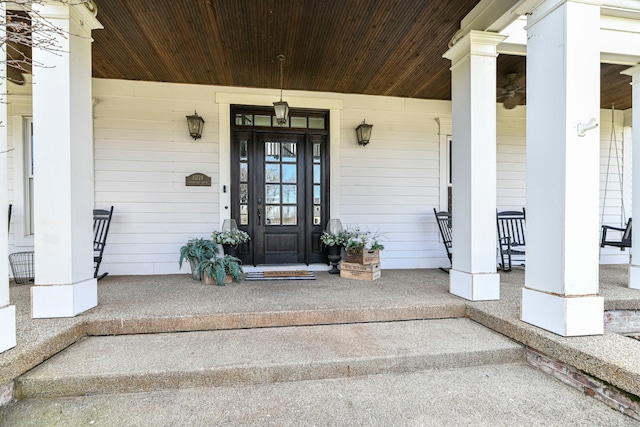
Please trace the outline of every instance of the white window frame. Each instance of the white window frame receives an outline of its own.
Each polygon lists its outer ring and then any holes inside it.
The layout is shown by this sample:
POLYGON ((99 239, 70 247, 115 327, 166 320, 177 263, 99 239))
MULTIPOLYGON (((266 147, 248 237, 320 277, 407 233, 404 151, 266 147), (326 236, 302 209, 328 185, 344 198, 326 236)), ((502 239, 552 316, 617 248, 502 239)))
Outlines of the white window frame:
POLYGON ((452 145, 452 139, 451 135, 447 135, 446 164, 446 178, 447 190, 446 188, 447 193, 445 202, 446 210, 453 211, 450 209, 449 200, 450 194, 452 194, 452 151, 451 153, 452 145))
POLYGON ((451 117, 440 117, 436 119, 439 126, 439 131, 440 157, 439 161, 440 165, 440 184, 439 211, 448 211, 448 198, 449 190, 451 187, 451 170, 450 172, 451 158, 452 130, 452 121, 451 117))
POLYGON ((32 117, 23 117, 23 123, 24 165, 24 204, 25 208, 24 223, 24 231, 26 236, 33 236, 34 232, 33 217, 33 171, 34 167, 33 152, 33 121, 32 117))
POLYGON ((32 130, 33 120, 31 116, 14 116, 12 124, 13 133, 14 161, 14 178, 13 182, 14 186, 13 192, 14 196, 12 213, 12 217, 14 236, 14 245, 18 247, 34 247, 32 226, 33 210, 30 202, 29 185, 29 181, 34 178, 26 173, 30 172, 30 159, 32 155, 31 149, 32 145, 32 130))

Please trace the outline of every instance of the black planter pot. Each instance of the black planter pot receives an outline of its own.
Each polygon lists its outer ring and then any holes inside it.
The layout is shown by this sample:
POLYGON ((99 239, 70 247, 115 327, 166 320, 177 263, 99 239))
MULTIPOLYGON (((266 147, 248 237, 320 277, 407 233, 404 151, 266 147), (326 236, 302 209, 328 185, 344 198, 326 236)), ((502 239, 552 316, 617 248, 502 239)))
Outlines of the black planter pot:
POLYGON ((330 274, 339 274, 340 272, 337 266, 341 259, 342 246, 340 245, 327 246, 328 255, 328 259, 332 267, 329 271, 330 274))
POLYGON ((223 244, 224 253, 230 255, 234 257, 237 257, 238 255, 238 246, 235 245, 223 244))

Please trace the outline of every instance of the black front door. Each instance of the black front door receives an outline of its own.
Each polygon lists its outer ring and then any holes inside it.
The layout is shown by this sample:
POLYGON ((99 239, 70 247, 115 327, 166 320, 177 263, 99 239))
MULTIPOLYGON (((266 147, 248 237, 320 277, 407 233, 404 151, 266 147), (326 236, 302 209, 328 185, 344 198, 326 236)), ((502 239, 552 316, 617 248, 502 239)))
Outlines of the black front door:
POLYGON ((231 189, 232 208, 231 212, 239 227, 250 234, 252 240, 241 248, 240 257, 246 264, 288 264, 325 262, 319 237, 327 220, 327 210, 326 135, 304 129, 254 129, 234 130, 232 145, 232 184, 231 189))

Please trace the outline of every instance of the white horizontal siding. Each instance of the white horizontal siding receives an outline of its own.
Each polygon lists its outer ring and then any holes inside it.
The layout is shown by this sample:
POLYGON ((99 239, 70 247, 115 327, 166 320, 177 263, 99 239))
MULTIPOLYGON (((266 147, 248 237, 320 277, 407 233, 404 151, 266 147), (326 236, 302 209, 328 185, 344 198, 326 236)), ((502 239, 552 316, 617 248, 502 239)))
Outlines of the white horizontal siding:
MULTIPOLYGON (((220 225, 220 167, 230 160, 220 158, 220 149, 219 132, 217 94, 223 92, 271 95, 278 91, 128 81, 94 80, 94 127, 95 205, 100 208, 116 206, 102 270, 115 274, 168 274, 178 272, 178 250, 190 237, 207 237, 220 225), (195 141, 188 136, 185 116, 195 111, 206 120, 203 138, 195 141), (199 171, 212 177, 212 187, 185 187, 185 176, 199 171)), ((339 195, 339 215, 345 225, 358 225, 362 228, 380 232, 385 249, 382 253, 383 268, 432 268, 449 265, 432 211, 440 206, 440 169, 441 157, 438 118, 451 116, 450 102, 327 93, 292 92, 291 96, 297 96, 312 105, 314 98, 339 100, 343 107, 340 113, 338 154, 340 186, 334 189, 339 195), (363 148, 356 143, 355 128, 363 119, 374 125, 371 143, 363 148)), ((510 110, 498 109, 496 153, 497 210, 520 209, 526 205, 526 131, 525 108, 510 110)), ((620 213, 621 187, 612 184, 617 175, 606 170, 611 127, 604 111, 601 122, 601 206, 604 201, 603 184, 608 183, 605 222, 615 220, 620 213)), ((22 102, 9 107, 12 114, 30 115, 30 104, 22 102)), ((10 200, 15 200, 12 166, 17 160, 9 153, 10 200)), ((603 259, 620 259, 619 252, 603 251, 603 259)), ((616 112, 617 132, 622 136, 622 115, 616 112)), ((619 159, 623 154, 620 147, 615 154, 619 159)))
POLYGON ((440 183, 440 155, 439 130, 436 118, 451 114, 447 103, 426 101, 407 103, 394 99, 390 102, 370 102, 367 97, 354 97, 345 102, 345 108, 342 112, 340 163, 341 198, 340 203, 341 219, 348 226, 356 226, 383 234, 380 241, 386 246, 381 256, 382 268, 410 268, 435 267, 442 263, 442 245, 438 240, 438 233, 431 210, 439 205, 440 183), (357 145, 354 129, 363 119, 374 125, 370 142, 365 148, 357 145))
POLYGON ((94 97, 97 101, 94 112, 95 160, 95 206, 104 208, 115 205, 113 220, 105 250, 102 271, 108 271, 112 274, 160 274, 177 273, 179 248, 191 237, 208 237, 219 224, 219 170, 217 120, 218 108, 214 101, 214 93, 203 89, 209 96, 199 97, 196 91, 183 85, 94 80, 94 97), (202 139, 194 141, 187 132, 186 115, 192 114, 195 109, 206 121, 202 139), (185 177, 195 172, 200 172, 212 177, 212 187, 185 187, 185 177))

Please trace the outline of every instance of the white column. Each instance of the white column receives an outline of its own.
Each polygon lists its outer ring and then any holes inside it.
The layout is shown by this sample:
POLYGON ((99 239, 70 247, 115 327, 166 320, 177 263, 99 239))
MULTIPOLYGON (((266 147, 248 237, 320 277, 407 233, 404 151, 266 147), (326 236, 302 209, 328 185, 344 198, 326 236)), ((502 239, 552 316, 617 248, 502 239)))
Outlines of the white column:
MULTIPOLYGON (((632 194, 631 198, 632 202, 632 212, 640 212, 640 64, 621 72, 632 77, 632 123, 636 126, 632 126, 632 194)), ((636 256, 630 258, 632 259, 629 272, 629 288, 640 289, 640 253, 636 256)), ((640 242, 640 233, 633 232, 640 225, 635 221, 632 229, 632 241, 640 242), (639 238, 633 238, 635 234, 639 234, 639 238)))
MULTIPOLYGON (((15 306, 10 305, 8 270, 8 234, 4 232, 2 227, 6 227, 8 206, 7 147, 7 91, 6 66, 3 65, 0 69, 0 180, 0 231, 0 266, 0 353, 16 345, 16 325, 15 306)), ((0 20, 5 21, 6 3, 2 2, 0 6, 0 20)), ((5 27, 0 25, 0 37, 4 36, 5 27)), ((5 49, 1 49, 2 55, 6 54, 5 49)))
POLYGON ((452 198, 453 265, 450 274, 450 293, 472 301, 499 299, 500 281, 496 269, 496 59, 496 46, 506 37, 491 33, 472 31, 456 43, 444 56, 452 61, 452 183, 453 187, 452 198))
POLYGON ((32 288, 32 317, 37 318, 74 316, 97 305, 97 282, 93 277, 92 214, 94 203, 91 67, 91 29, 100 27, 98 22, 85 5, 71 6, 59 5, 33 5, 39 12, 34 18, 42 17, 64 33, 56 37, 59 50, 56 54, 33 47, 33 60, 47 67, 34 67, 33 104, 34 130, 34 222, 35 284, 32 288))
POLYGON ((527 251, 525 283, 522 294, 521 320, 563 336, 603 334, 603 298, 598 296, 599 288, 599 131, 596 127, 600 116, 600 68, 598 34, 600 26, 600 7, 595 2, 566 0, 546 0, 528 16, 527 77, 527 251), (587 123, 593 123, 595 128, 581 132, 587 123))

